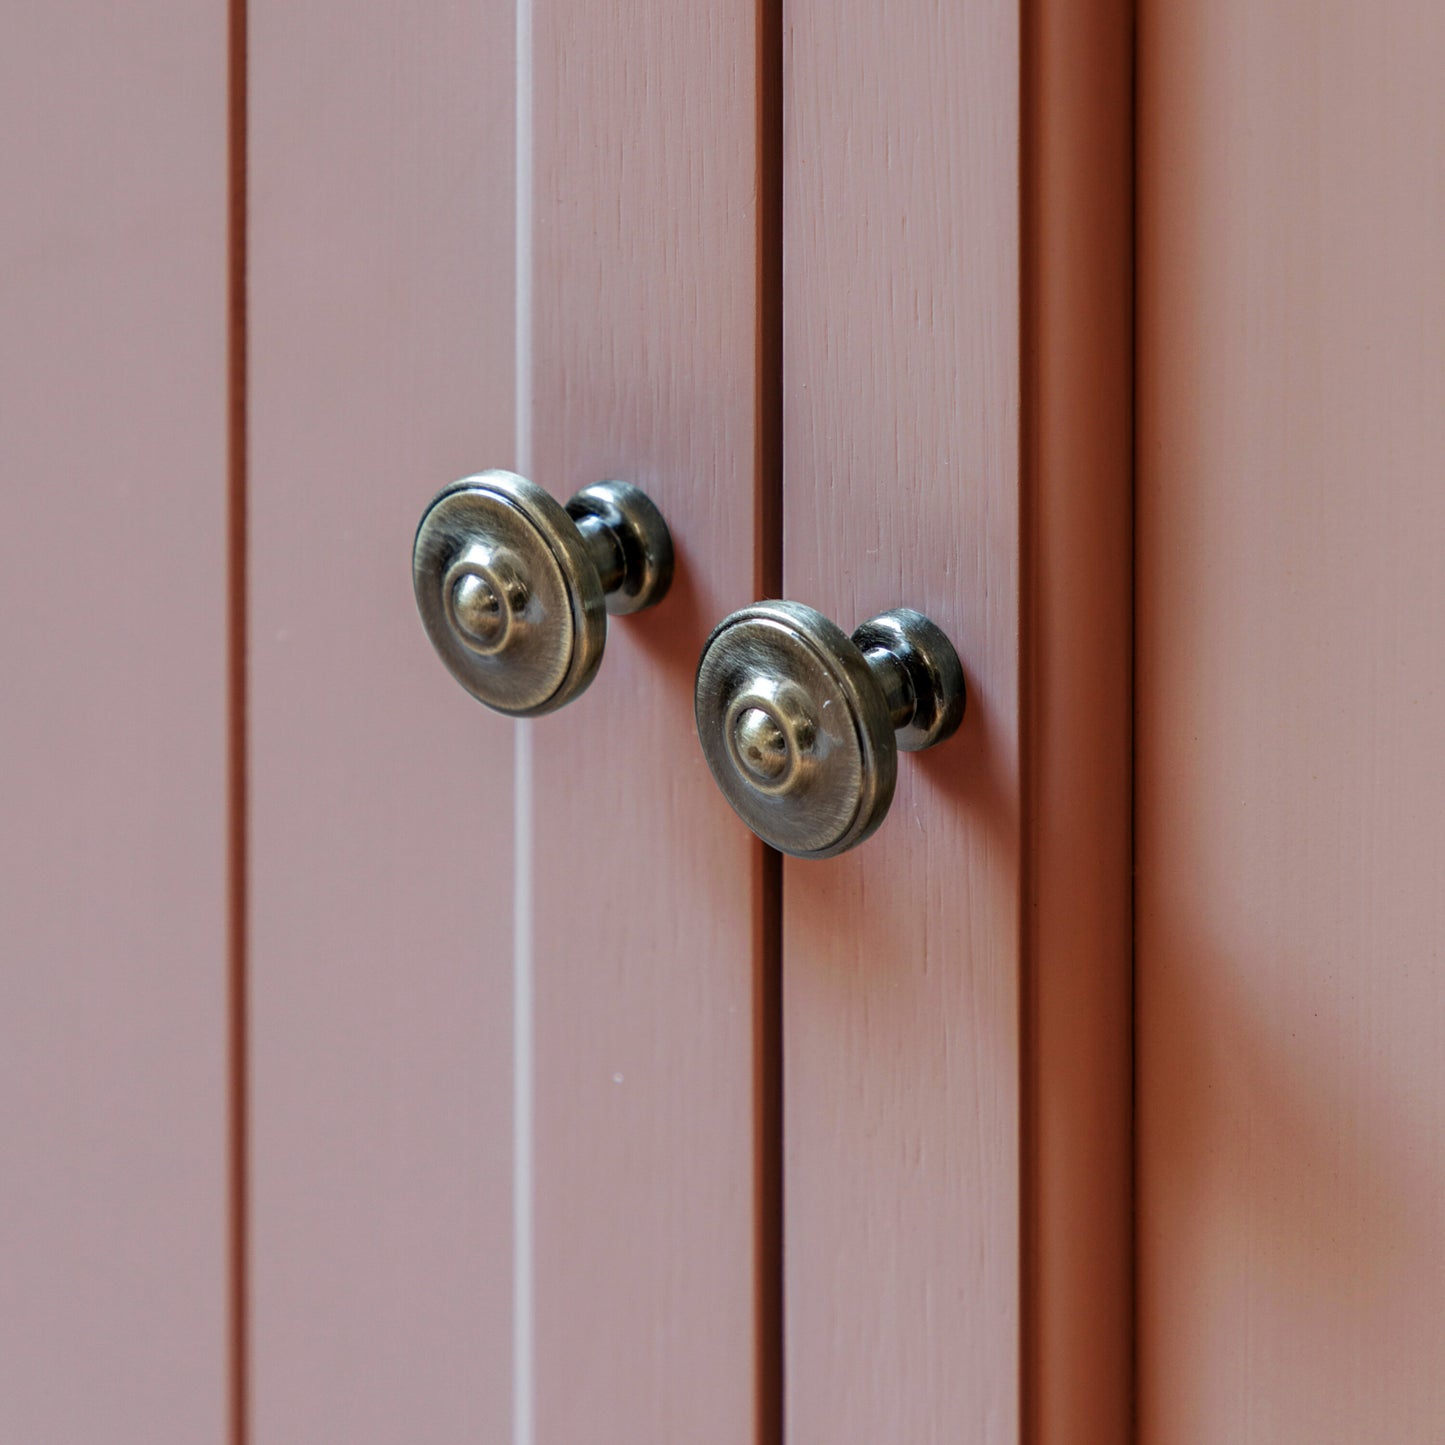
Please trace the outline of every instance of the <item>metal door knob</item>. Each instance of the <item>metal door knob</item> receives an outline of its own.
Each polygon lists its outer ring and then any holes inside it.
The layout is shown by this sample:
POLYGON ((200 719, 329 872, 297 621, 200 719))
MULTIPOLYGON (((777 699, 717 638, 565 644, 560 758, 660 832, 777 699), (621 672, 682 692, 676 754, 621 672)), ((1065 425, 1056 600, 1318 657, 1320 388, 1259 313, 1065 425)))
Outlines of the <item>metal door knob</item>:
POLYGON ((441 490, 423 514, 413 546, 413 580, 417 605, 429 638, 451 673, 474 697, 497 711, 516 716, 540 715, 558 709, 587 689, 603 656, 607 630, 606 613, 627 614, 655 605, 666 594, 674 571, 671 535, 658 509, 640 488, 616 480, 589 485, 562 506, 542 488, 512 472, 493 470, 465 478, 441 490))
POLYGON ((870 619, 849 636, 815 609, 787 601, 763 601, 731 614, 714 629, 700 658, 694 702, 699 736, 712 774, 734 810, 767 844, 799 858, 827 858, 858 845, 883 822, 895 791, 897 750, 920 751, 948 738, 962 722, 966 686, 956 650, 938 627, 917 611, 896 609, 870 619))

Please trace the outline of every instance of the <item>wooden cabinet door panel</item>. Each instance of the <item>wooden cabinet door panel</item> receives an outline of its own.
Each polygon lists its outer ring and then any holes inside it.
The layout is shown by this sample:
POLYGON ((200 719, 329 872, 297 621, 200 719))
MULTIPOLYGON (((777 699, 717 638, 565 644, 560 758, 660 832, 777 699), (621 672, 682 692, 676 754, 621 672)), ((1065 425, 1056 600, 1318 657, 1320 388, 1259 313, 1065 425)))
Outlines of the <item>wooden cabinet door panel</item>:
POLYGON ((1442 684, 1445 409, 1445 91, 1445 11, 1428 0, 1293 6, 1147 2, 1141 9, 1137 803, 1140 1431, 1147 1445, 1437 1440, 1445 1411, 1445 1096, 1440 1087, 1445 998, 1440 961, 1445 918, 1445 689, 1442 684))
POLYGON ((0 1437, 8 1441, 221 1442, 229 1435, 229 1026, 231 801, 228 797, 229 688, 228 33, 225 3, 36 6, 11 9, 0 54, 0 865, 0 1437))
POLYGON ((252 2, 250 41, 251 930, 250 1139, 251 1398, 257 1439, 398 1440, 426 1424, 433 1439, 745 1439, 754 1428, 758 1366, 757 1013, 763 951, 761 847, 731 823, 698 755, 691 724, 691 668, 713 617, 753 595, 757 565, 757 18, 662 4, 475 0, 425 12, 252 2), (477 707, 431 655, 409 597, 408 545, 421 508, 442 483, 490 465, 520 469, 560 496, 607 476, 643 484, 666 511, 679 549, 679 579, 663 608, 611 623, 605 662, 590 690, 556 717, 515 725, 477 707))
POLYGON ((708 775, 693 734, 691 680, 711 623, 756 591, 763 502, 755 472, 759 422, 758 7, 677 5, 673 0, 534 0, 530 54, 530 256, 518 367, 524 394, 518 455, 559 496, 610 475, 643 485, 666 513, 679 555, 673 591, 657 610, 611 621, 604 666, 581 700, 525 727, 531 837, 516 865, 529 869, 530 934, 523 970, 531 986, 532 1150, 533 1407, 537 1442, 554 1445, 595 1438, 642 1441, 749 1440, 757 1408, 759 1273, 773 1263, 757 1257, 758 1018, 765 962, 761 846, 734 823, 708 775))
POLYGON ((931 614, 959 644, 971 692, 963 730, 935 753, 903 757, 891 816, 872 840, 836 861, 787 863, 783 897, 787 1424, 795 1440, 1118 1441, 1128 1419, 1128 1078, 1129 16, 1123 4, 846 5, 787 0, 784 100, 784 591, 851 628, 878 610, 906 604, 931 614))
POLYGON ((512 726, 464 697, 430 651, 412 603, 408 544, 425 502, 448 479, 513 460, 512 213, 514 162, 510 6, 480 3, 408 9, 251 0, 248 45, 247 531, 248 553, 248 1392, 252 1440, 504 1439, 511 1419, 512 1184, 511 1153, 512 726))
POLYGON ((18 946, 58 965, 6 975, 15 1077, 5 1136, 28 1181, 4 1247, 29 1312, 0 1416, 28 1438, 579 1441, 1117 1440, 1128 1391, 1125 1327, 1127 904, 1127 8, 1119 1, 827 7, 811 0, 730 9, 641 0, 452 0, 426 7, 240 0, 183 22, 144 8, 127 31, 28 20, 13 92, 59 136, 53 176, 12 144, 6 164, 44 203, 20 229, 21 322, 0 349, 23 420, 5 435, 6 464, 42 483, 5 495, 7 623, 32 686, 6 724, 5 780, 36 832, 5 831, 18 946), (900 603, 928 610, 960 644, 972 692, 967 724, 946 750, 904 760, 892 818, 857 854, 783 869, 726 809, 696 747, 691 680, 704 637, 724 613, 781 590, 852 625, 900 603), (517 725, 480 710, 432 657, 409 596, 414 521, 439 485, 489 465, 522 470, 560 496, 609 475, 646 486, 674 526, 679 578, 662 609, 616 623, 589 693, 557 716, 517 725), (124 542, 115 580, 55 592, 55 530, 124 542), (107 462, 92 502, 70 485, 96 453, 107 462), (110 646, 87 635, 97 607, 126 621, 110 646), (94 244, 97 209, 121 223, 109 249, 94 244), (92 906, 58 907, 54 879, 92 906), (88 1273, 97 1239, 122 1247, 88 1273))

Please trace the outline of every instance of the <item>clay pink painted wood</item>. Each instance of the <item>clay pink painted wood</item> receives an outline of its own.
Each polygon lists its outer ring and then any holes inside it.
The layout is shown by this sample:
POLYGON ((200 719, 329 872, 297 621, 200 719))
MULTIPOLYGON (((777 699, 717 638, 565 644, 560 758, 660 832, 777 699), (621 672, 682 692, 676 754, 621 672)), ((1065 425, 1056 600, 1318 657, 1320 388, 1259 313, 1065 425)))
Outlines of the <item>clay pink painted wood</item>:
POLYGON ((969 679, 969 714, 957 738, 935 752, 902 760, 893 811, 875 838, 835 861, 787 863, 784 877, 785 1219, 788 1438, 860 1445, 886 1440, 1017 1441, 1019 1431, 1021 826, 1019 720, 1020 460, 1019 9, 1009 0, 943 8, 922 4, 848 7, 846 23, 821 0, 790 0, 785 8, 784 591, 851 628, 880 609, 905 604, 927 612, 956 640, 969 679))
POLYGON ((1445 1037, 1445 798, 1442 640, 1445 636, 1445 291, 1440 283, 1445 244, 1445 11, 1429 0, 1301 6, 1149 1, 1141 9, 1138 725, 1140 1428, 1146 1445, 1437 1440, 1445 1413, 1445 1091, 1441 1088, 1445 1037))
POLYGON ((814 0, 790 0, 785 88, 785 580, 787 596, 822 607, 846 627, 899 603, 927 610, 957 640, 970 679, 969 715, 956 741, 903 763, 892 817, 860 851, 826 864, 788 863, 784 889, 788 1431, 795 1439, 1116 1442, 1129 1413, 1129 118, 1126 6, 849 7, 846 23, 814 0))
POLYGON ((0 715, 0 1059, 0 1437, 8 1441, 221 1442, 228 1437, 227 927, 227 8, 139 1, 126 7, 28 6, 10 12, 0 62, 0 645, 6 672, 0 715))
POLYGON ((435 488, 476 468, 513 462, 513 71, 510 3, 470 3, 419 11, 253 0, 250 9, 250 944, 251 1415, 256 1441, 507 1440, 511 1422, 511 977, 512 725, 476 706, 431 653, 411 600, 410 545, 416 521, 435 488))
POLYGON ((603 668, 589 692, 568 709, 532 724, 534 829, 536 1427, 542 1445, 602 1438, 645 1442, 755 1439, 759 1274, 774 1262, 757 1260, 755 1014, 763 994, 761 850, 716 792, 697 747, 692 714, 692 672, 711 624, 758 594, 758 248, 758 8, 537 0, 534 42, 534 281, 531 444, 535 476, 560 496, 603 476, 644 485, 667 512, 679 551, 673 594, 654 612, 612 621, 603 668))
POLYGON ((1132 848, 1131 825, 1132 435, 1133 7, 1129 0, 1040 0, 1025 11, 1024 521, 1025 999, 1023 1437, 1033 1445, 1116 1445, 1130 1436, 1132 1407, 1132 848))

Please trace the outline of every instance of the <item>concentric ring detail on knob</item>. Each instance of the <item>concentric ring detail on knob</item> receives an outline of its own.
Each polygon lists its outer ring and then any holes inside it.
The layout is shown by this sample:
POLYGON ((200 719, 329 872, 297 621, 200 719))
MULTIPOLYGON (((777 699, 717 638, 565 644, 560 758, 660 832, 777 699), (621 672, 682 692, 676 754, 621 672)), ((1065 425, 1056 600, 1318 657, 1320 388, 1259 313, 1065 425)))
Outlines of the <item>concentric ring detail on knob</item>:
POLYGON ((696 721, 706 760, 725 798, 749 827, 771 845, 798 857, 825 858, 846 850, 866 838, 885 817, 895 787, 897 749, 892 721, 862 653, 842 630, 816 610, 791 602, 767 601, 736 611, 716 627, 704 648, 696 679, 696 721))
POLYGON ((500 654, 513 640, 513 627, 524 625, 528 593, 518 558, 505 548, 473 543, 448 568, 440 586, 448 621, 466 647, 481 656, 500 654))
POLYGON ((773 713, 753 704, 738 710, 728 734, 730 748, 736 764, 759 786, 776 784, 795 767, 795 746, 784 727, 773 713))
POLYGON ((491 708, 519 717, 547 713, 576 697, 593 679, 607 639, 603 588, 572 518, 546 491, 514 473, 490 470, 451 484, 437 495, 420 521, 413 552, 413 581, 417 604, 429 639, 453 675, 471 694, 491 708))

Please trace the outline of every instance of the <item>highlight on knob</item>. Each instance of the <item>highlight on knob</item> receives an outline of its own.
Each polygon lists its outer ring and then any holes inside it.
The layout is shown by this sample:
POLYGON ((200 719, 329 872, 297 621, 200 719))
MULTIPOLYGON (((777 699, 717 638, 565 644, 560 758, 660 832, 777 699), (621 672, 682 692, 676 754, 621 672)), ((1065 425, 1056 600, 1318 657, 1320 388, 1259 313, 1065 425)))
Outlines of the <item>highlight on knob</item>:
POLYGON ((441 490, 424 512, 413 545, 413 586, 426 634, 449 671, 474 698, 496 711, 519 717, 549 713, 578 697, 592 683, 605 651, 608 613, 627 614, 655 605, 665 597, 673 577, 674 555, 670 533, 658 508, 641 489, 622 481, 603 481, 582 489, 563 506, 541 487, 514 473, 495 469, 464 478, 441 490))
POLYGON ((965 681, 955 648, 935 623, 911 609, 897 609, 872 618, 849 636, 821 613, 795 602, 763 601, 729 615, 714 629, 701 656, 694 688, 698 737, 715 781, 739 817, 766 843, 798 858, 828 858, 856 846, 881 826, 894 795, 898 750, 914 751, 936 745, 957 731, 965 706, 965 681))

